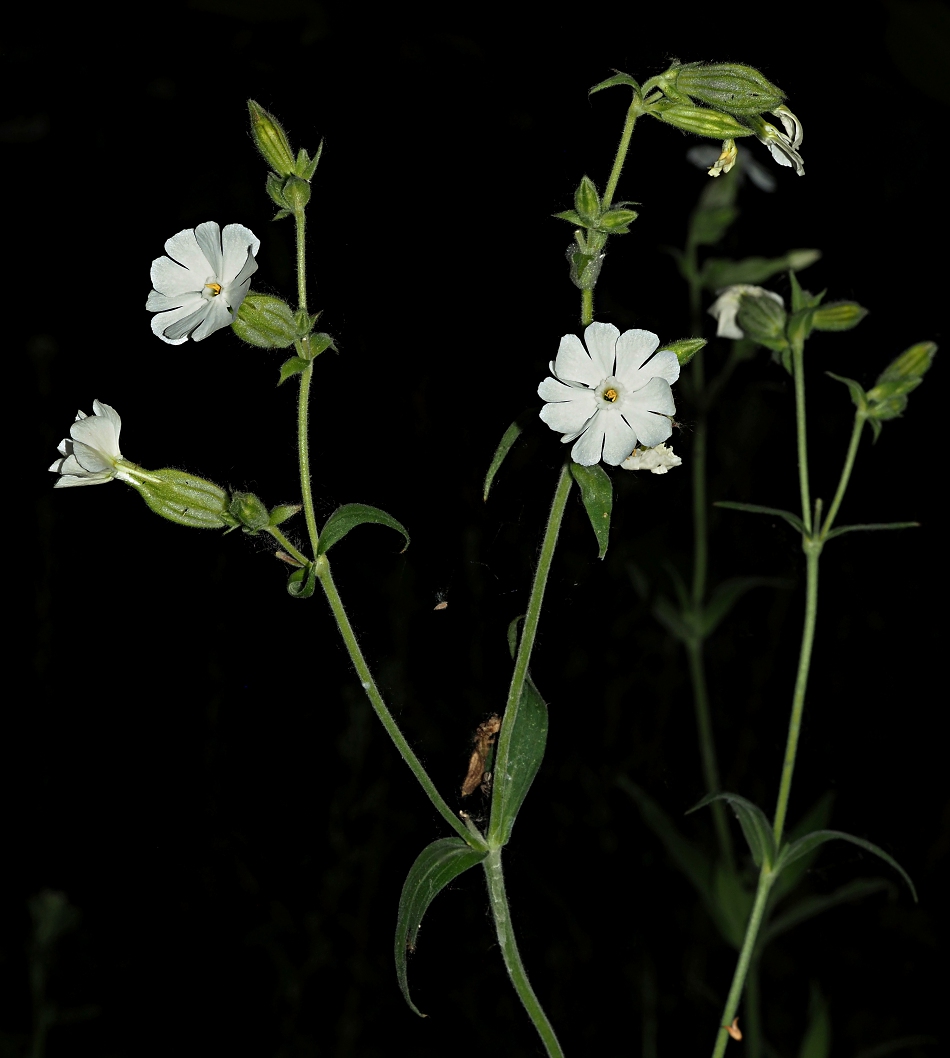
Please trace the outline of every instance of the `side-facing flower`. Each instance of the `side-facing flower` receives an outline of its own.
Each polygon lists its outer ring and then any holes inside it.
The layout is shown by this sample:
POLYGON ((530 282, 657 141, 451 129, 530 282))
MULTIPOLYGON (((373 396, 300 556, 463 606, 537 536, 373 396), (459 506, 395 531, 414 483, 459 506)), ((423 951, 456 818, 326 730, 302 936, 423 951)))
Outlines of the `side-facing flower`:
POLYGON ((226 225, 222 232, 216 222, 204 222, 194 229, 186 229, 171 237, 165 244, 166 256, 155 259, 151 267, 152 290, 146 304, 147 311, 159 313, 152 320, 152 331, 165 342, 175 345, 182 344, 190 337, 197 342, 217 330, 231 325, 250 286, 250 278, 258 267, 255 257, 261 243, 249 229, 239 224, 226 225))
POLYGON ((682 465, 682 459, 675 455, 672 448, 662 443, 652 448, 635 448, 633 452, 621 465, 622 469, 635 470, 648 470, 654 474, 661 475, 668 473, 669 469, 682 465))
POLYGON ((759 116, 749 119, 749 123, 759 141, 767 146, 773 158, 778 164, 788 167, 794 167, 797 175, 804 175, 803 160, 798 150, 803 140, 803 128, 799 118, 787 107, 783 105, 770 112, 779 119, 785 130, 783 134, 776 127, 759 116))
POLYGON ((539 415, 550 428, 563 434, 562 443, 575 442, 570 455, 575 462, 589 466, 602 460, 611 465, 620 465, 639 443, 650 447, 661 443, 671 436, 675 406, 670 385, 679 378, 680 368, 676 355, 670 349, 656 352, 660 339, 650 331, 632 329, 621 334, 614 325, 594 322, 584 332, 586 347, 574 333, 562 337, 556 359, 549 365, 553 376, 543 380, 537 392, 546 402, 539 415))
POLYGON ((123 458, 118 445, 122 419, 112 407, 95 400, 93 404, 93 416, 88 416, 80 410, 70 430, 70 437, 63 439, 57 447, 62 456, 49 467, 50 471, 61 475, 53 487, 66 487, 104 483, 116 478, 128 480, 120 464, 123 458))
POLYGON ((718 291, 718 298, 707 311, 717 320, 717 336, 740 340, 745 335, 736 322, 736 318, 740 308, 742 296, 757 297, 767 296, 783 306, 783 300, 780 295, 761 287, 747 284, 736 284, 718 291))

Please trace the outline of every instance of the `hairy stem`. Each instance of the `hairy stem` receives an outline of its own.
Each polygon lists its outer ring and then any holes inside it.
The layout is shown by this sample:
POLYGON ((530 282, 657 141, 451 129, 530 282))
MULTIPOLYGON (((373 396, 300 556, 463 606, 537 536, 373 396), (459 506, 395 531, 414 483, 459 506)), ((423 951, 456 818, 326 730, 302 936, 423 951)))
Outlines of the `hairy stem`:
POLYGON ((518 949, 511 922, 510 912, 505 889, 501 858, 502 850, 497 848, 491 850, 482 862, 485 871, 492 914, 500 947, 510 979, 530 1018, 541 1038, 549 1058, 563 1058, 563 1053, 553 1029, 530 984, 518 949))

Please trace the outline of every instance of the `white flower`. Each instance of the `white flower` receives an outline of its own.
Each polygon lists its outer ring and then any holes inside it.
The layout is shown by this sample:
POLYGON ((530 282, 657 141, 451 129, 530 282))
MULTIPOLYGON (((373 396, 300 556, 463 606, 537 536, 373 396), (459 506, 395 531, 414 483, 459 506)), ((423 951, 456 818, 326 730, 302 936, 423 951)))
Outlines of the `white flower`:
POLYGON ((66 487, 104 483, 113 479, 128 480, 129 476, 119 464, 123 459, 118 445, 122 419, 112 407, 95 400, 93 404, 94 416, 88 416, 80 410, 70 430, 70 437, 60 442, 58 449, 62 456, 49 467, 50 471, 61 475, 53 487, 66 487))
POLYGON ((767 296, 784 306, 784 302, 780 295, 761 287, 747 284, 735 284, 717 292, 719 296, 708 310, 709 314, 718 319, 717 336, 740 340, 745 334, 735 322, 741 305, 742 296, 758 297, 767 296))
POLYGON ((779 118, 785 130, 783 134, 776 127, 757 116, 751 123, 758 140, 767 146, 774 160, 781 165, 795 168, 797 175, 804 175, 803 159, 798 151, 803 139, 803 128, 799 118, 783 104, 770 113, 779 118))
POLYGON ((635 448, 633 452, 621 465, 622 469, 635 470, 648 470, 657 475, 667 474, 670 468, 679 466, 683 463, 681 458, 675 455, 672 448, 662 443, 652 448, 635 448))
POLYGON ((576 440, 570 455, 578 464, 592 466, 602 460, 611 465, 620 465, 639 443, 653 447, 672 435, 671 415, 676 411, 670 385, 678 379, 681 367, 674 352, 665 349, 653 355, 659 344, 658 336, 648 331, 635 329, 621 333, 611 324, 593 323, 585 329, 586 350, 577 335, 563 335, 556 359, 549 365, 553 376, 543 380, 537 392, 547 403, 539 415, 552 429, 563 434, 562 443, 576 440))
POLYGON ((164 245, 169 256, 155 259, 151 267, 152 290, 145 305, 149 311, 159 313, 152 320, 152 331, 168 344, 180 345, 190 337, 197 341, 231 324, 250 286, 250 277, 258 268, 255 256, 261 243, 249 229, 239 224, 228 224, 222 232, 216 222, 204 222, 194 229, 186 229, 171 237, 164 245))

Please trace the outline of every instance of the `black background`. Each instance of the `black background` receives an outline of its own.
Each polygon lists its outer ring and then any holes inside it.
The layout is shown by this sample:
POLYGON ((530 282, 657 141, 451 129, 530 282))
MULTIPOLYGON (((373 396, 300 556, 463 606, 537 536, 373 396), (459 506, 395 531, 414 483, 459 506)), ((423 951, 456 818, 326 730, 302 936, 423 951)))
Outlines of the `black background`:
MULTIPOLYGON (((229 333, 171 348, 148 331, 148 266, 170 234, 208 219, 248 224, 263 240, 254 289, 293 295, 292 227, 273 215, 245 121, 248 96, 281 116, 296 146, 327 141, 310 208, 311 299, 341 349, 319 361, 312 409, 314 489, 321 518, 345 501, 377 504, 405 522, 414 540, 405 555, 384 528, 362 528, 335 550, 338 583, 397 718, 443 792, 458 787, 474 726, 505 700, 507 623, 521 611, 562 449, 547 431, 516 450, 485 507, 479 483, 501 431, 534 397, 561 334, 577 329, 578 297, 565 272, 569 227, 553 219, 586 171, 603 187, 624 116, 625 91, 585 94, 616 67, 644 80, 676 58, 746 61, 782 86, 804 124, 805 179, 773 166, 777 192, 742 191, 743 214, 724 249, 733 257, 815 246, 825 254, 802 283, 867 305, 872 315, 850 334, 816 336, 808 348, 814 492, 829 497, 848 438, 852 405, 826 369, 869 383, 911 342, 943 338, 943 139, 947 121, 947 8, 936 3, 866 4, 858 27, 825 22, 823 6, 712 5, 649 13, 632 4, 580 5, 559 15, 512 5, 442 10, 219 2, 129 10, 98 7, 54 21, 29 11, 7 24, 4 52, 8 393, 8 608, 0 1028, 7 1053, 20 1054, 30 1031, 27 898, 47 887, 66 893, 82 920, 60 945, 49 993, 63 1010, 92 1004, 96 1016, 52 1029, 48 1054, 426 1055, 541 1052, 503 973, 478 871, 464 876, 430 908, 409 972, 425 1022, 405 1008, 392 973, 392 934, 400 885, 416 853, 445 830, 370 713, 322 600, 292 602, 263 540, 186 530, 155 518, 130 489, 53 491, 46 469, 76 410, 100 398, 123 415, 122 452, 145 467, 181 466, 274 503, 296 500, 294 385, 274 389, 280 356, 244 347, 229 333)), ((620 474, 610 553, 601 564, 579 503, 569 507, 532 669, 552 711, 548 754, 506 855, 514 919, 529 972, 569 1055, 618 1052, 678 1054, 710 1047, 734 959, 615 779, 630 776, 677 818, 703 794, 683 654, 633 589, 631 564, 668 592, 664 562, 687 568, 690 542, 688 469, 664 477, 620 474)), ((812 981, 829 1000, 837 1055, 852 1055, 899 1036, 938 1037, 943 1031, 946 828, 940 506, 944 486, 940 355, 904 418, 862 449, 844 521, 920 520, 919 531, 846 537, 825 552, 817 650, 791 810, 793 820, 827 790, 836 795, 832 825, 878 842, 908 869, 922 896, 916 907, 899 887, 816 919, 776 942, 762 967, 767 1036, 783 1056, 798 1053, 812 981)), ((801 551, 782 523, 713 511, 713 580, 746 573, 785 577, 791 587, 749 595, 708 645, 710 678, 724 785, 772 808, 801 624, 801 551)), ((684 288, 664 247, 683 244, 687 216, 707 177, 684 161, 688 137, 646 121, 637 130, 619 194, 644 204, 631 236, 613 240, 598 293, 598 318, 676 338, 688 332, 684 288)), ((786 375, 763 355, 740 369, 712 422, 711 497, 795 507, 793 402, 786 375)), ((804 884, 815 894, 888 869, 849 845, 829 846, 804 884)), ((689 460, 691 410, 679 390, 677 451, 689 460)), ((710 848, 711 818, 701 813, 681 823, 688 836, 710 848)))

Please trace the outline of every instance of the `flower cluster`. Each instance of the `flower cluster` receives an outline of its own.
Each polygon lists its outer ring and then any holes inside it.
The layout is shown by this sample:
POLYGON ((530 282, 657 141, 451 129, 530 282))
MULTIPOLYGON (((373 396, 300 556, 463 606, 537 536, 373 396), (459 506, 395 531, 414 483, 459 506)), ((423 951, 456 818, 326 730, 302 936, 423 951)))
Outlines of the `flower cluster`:
POLYGON ((171 237, 165 244, 166 256, 155 259, 151 267, 152 290, 145 305, 148 311, 159 313, 152 320, 152 331, 165 342, 175 345, 182 344, 190 337, 197 341, 224 327, 231 325, 250 285, 250 278, 258 267, 255 257, 261 243, 249 229, 239 224, 227 225, 222 231, 216 222, 204 222, 194 229, 186 229, 171 237))
POLYGON ((562 443, 575 442, 570 455, 575 462, 589 467, 602 460, 611 465, 621 465, 638 446, 656 446, 671 436, 675 406, 670 386, 679 378, 680 367, 676 354, 669 350, 656 351, 660 340, 652 332, 634 329, 621 333, 613 325, 594 322, 585 329, 586 348, 575 334, 563 335, 556 359, 550 365, 552 376, 542 381, 537 393, 547 402, 539 415, 550 428, 563 434, 562 443))

